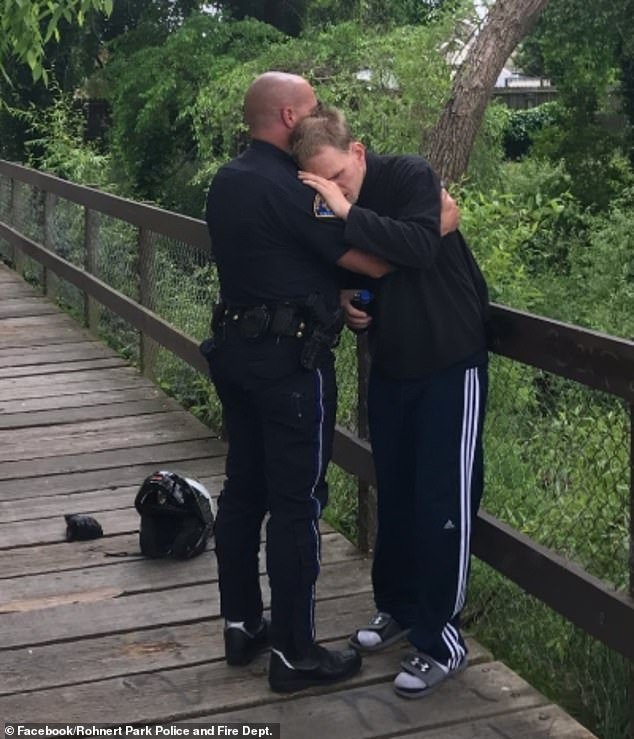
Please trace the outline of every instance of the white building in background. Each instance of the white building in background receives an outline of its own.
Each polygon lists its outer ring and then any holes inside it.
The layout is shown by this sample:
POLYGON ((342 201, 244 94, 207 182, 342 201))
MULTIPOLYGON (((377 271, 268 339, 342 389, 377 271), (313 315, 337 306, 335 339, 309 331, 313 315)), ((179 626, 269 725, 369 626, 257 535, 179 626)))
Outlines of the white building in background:
POLYGON ((496 88, 532 89, 539 88, 547 88, 551 87, 551 81, 546 78, 539 78, 527 76, 518 71, 513 71, 512 69, 505 67, 500 74, 495 84, 496 88))

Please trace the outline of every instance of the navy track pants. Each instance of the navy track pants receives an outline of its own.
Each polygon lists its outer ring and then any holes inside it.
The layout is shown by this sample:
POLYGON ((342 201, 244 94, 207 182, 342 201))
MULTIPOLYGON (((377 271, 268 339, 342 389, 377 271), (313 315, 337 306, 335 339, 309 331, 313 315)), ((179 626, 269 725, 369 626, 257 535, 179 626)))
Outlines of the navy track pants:
POLYGON ((378 483, 378 527, 373 566, 373 585, 377 610, 389 613, 403 626, 411 629, 409 639, 417 649, 452 667, 460 663, 467 652, 459 627, 459 616, 465 602, 469 570, 471 532, 483 491, 483 465, 482 436, 488 381, 486 355, 481 355, 471 361, 452 366, 422 380, 396 380, 387 378, 374 369, 371 373, 368 398, 370 431, 378 483))

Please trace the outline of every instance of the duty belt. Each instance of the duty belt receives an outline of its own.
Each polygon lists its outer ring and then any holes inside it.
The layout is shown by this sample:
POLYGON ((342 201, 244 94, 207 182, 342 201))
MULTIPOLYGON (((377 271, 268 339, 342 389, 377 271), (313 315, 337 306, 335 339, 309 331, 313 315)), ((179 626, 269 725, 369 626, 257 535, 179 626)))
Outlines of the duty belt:
POLYGON ((306 323, 302 311, 299 306, 287 303, 281 303, 273 305, 244 306, 227 304, 220 304, 214 313, 214 323, 221 329, 231 330, 235 328, 243 338, 254 339, 269 335, 301 338, 305 335, 306 323))

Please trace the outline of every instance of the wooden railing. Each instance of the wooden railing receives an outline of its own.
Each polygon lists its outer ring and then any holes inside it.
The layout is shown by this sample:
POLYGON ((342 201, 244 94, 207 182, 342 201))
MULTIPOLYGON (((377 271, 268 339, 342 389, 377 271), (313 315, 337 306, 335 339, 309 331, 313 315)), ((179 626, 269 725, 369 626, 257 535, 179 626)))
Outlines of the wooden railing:
MULTIPOLYGON (((480 558, 588 633, 634 662, 634 467, 634 442, 630 441, 630 522, 629 593, 617 591, 599 579, 504 523, 483 512, 479 514, 473 540, 473 551, 480 558)), ((494 333, 491 350, 495 353, 620 398, 630 410, 630 440, 634 423, 634 343, 500 306, 493 305, 494 333)), ((73 265, 42 245, 26 237, 7 222, 0 221, 0 237, 10 245, 14 264, 18 266, 25 255, 38 262, 47 273, 52 273, 83 291, 87 300, 97 301, 124 319, 145 337, 164 347, 206 376, 208 368, 198 349, 198 343, 144 306, 115 290, 85 269, 73 265)), ((201 249, 210 249, 207 230, 204 222, 74 184, 15 164, 0 161, 0 175, 10 182, 10 193, 16 192, 15 182, 29 185, 44 194, 44 234, 54 198, 62 198, 85 207, 86 234, 90 229, 92 213, 99 212, 137 226, 141 245, 146 232, 160 234, 201 249)), ((368 493, 375 481, 369 443, 343 428, 337 428, 333 461, 361 481, 359 528, 361 544, 370 544, 373 530, 371 497, 368 493)), ((362 392, 367 375, 366 352, 361 342, 359 380, 362 392)), ((363 406, 359 415, 361 434, 367 429, 363 406)))

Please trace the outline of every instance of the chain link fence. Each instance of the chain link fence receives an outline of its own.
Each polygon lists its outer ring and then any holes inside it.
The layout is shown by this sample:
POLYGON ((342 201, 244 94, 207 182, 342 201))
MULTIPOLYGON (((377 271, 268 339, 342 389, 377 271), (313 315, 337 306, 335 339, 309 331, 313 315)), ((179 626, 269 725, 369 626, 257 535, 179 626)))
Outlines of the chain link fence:
POLYGON ((621 589, 626 589, 629 581, 629 449, 630 429, 629 410, 624 401, 563 378, 493 355, 491 359, 491 391, 486 429, 487 488, 484 506, 488 512, 562 555, 576 561, 587 571, 621 589))
MULTIPOLYGON (((490 368, 490 391, 485 430, 485 489, 483 509, 624 592, 629 584, 630 511, 630 410, 622 400, 543 371, 492 354, 490 368)), ((105 283, 148 308, 194 339, 201 340, 208 335, 211 308, 218 295, 218 276, 207 250, 138 228, 102 213, 86 216, 83 206, 44 195, 35 189, 0 175, 0 219, 75 265, 89 268, 105 283)), ((626 736, 628 663, 484 564, 474 560, 469 602, 465 611, 466 626, 495 653, 545 693, 552 696, 599 735, 613 739, 626 736)), ((139 334, 122 319, 99 305, 89 305, 81 292, 66 283, 58 283, 36 263, 24 258, 19 266, 29 281, 46 287, 46 292, 74 315, 89 322, 100 336, 211 426, 220 429, 221 409, 210 383, 180 359, 139 334)), ((339 393, 338 422, 353 431, 358 431, 358 401, 356 339, 345 331, 336 352, 339 393)), ((352 539, 356 538, 357 480, 331 465, 330 520, 352 539)), ((9 261, 16 259, 9 245, 0 239, 0 256, 9 261)))
MULTIPOLYGON (((76 266, 88 270, 101 280, 130 299, 140 303, 189 336, 201 341, 208 336, 211 311, 219 290, 216 270, 208 250, 136 227, 117 218, 87 210, 73 202, 43 193, 32 187, 0 174, 0 219, 76 266)), ((186 407, 194 411, 214 428, 221 427, 220 407, 211 383, 183 361, 151 340, 142 336, 121 317, 85 296, 78 288, 49 274, 35 261, 15 255, 7 242, 0 239, 0 256, 15 266, 28 281, 44 290, 49 297, 79 320, 86 323, 102 339, 131 362, 135 364, 186 407)))
MULTIPOLYGON (((485 430, 485 491, 482 507, 489 513, 561 555, 575 562, 588 572, 625 593, 629 585, 630 427, 629 409, 624 401, 549 373, 492 354, 490 365, 490 392, 485 430)), ((558 702, 601 737, 623 739, 627 736, 629 663, 482 562, 474 558, 469 597, 464 614, 465 627, 533 685, 558 702)))
MULTIPOLYGON (((13 181, 3 176, 0 179, 0 218, 28 237, 34 240, 42 239, 44 200, 44 195, 23 183, 13 181)), ((12 250, 7 243, 0 239, 0 254, 6 258, 17 262, 15 266, 33 283, 41 283, 43 278, 43 271, 41 266, 36 262, 18 254, 14 255, 12 250)))

